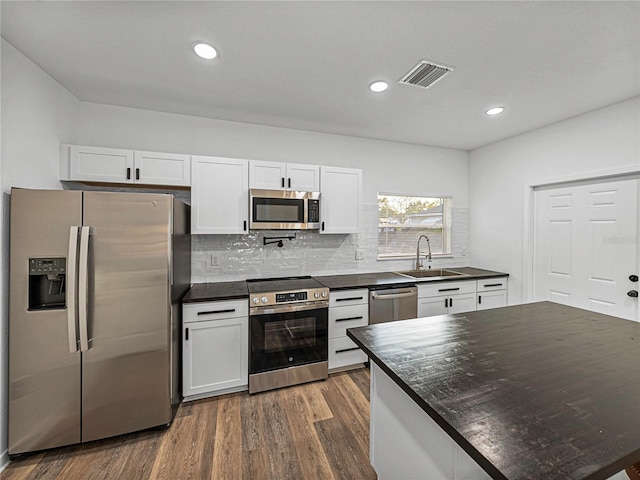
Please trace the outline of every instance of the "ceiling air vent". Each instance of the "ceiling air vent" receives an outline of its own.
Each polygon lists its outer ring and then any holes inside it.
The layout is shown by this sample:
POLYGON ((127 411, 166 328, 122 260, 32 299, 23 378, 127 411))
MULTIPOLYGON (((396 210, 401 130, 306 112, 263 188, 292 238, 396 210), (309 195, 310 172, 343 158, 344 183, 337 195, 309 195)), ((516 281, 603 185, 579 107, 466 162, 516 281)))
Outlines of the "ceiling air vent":
POLYGON ((429 88, 440 79, 452 71, 454 67, 452 67, 436 64, 427 60, 422 60, 415 66, 403 77, 397 82, 401 84, 413 85, 425 88, 429 88))

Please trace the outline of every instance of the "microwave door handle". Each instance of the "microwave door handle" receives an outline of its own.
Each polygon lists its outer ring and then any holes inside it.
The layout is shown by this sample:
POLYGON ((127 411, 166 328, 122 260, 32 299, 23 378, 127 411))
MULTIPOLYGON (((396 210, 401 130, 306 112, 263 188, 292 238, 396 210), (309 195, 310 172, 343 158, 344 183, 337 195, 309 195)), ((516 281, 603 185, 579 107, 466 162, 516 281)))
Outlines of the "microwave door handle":
POLYGON ((80 245, 79 268, 78 297, 79 316, 80 352, 89 351, 87 314, 88 308, 88 249, 90 226, 82 226, 80 233, 80 245))
POLYGON ((77 260, 78 240, 79 226, 71 226, 69 236, 68 257, 66 277, 67 287, 67 312, 68 332, 69 352, 74 353, 78 351, 78 334, 77 327, 78 323, 77 300, 77 260))

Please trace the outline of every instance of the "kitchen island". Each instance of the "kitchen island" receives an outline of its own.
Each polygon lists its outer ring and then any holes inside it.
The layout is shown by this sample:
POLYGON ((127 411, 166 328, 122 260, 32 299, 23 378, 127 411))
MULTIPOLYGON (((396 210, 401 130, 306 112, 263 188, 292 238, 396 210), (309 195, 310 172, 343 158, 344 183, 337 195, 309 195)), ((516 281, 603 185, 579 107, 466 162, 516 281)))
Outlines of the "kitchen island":
POLYGON ((458 479, 485 478, 526 479, 605 479, 640 459, 640 323, 625 320, 548 302, 542 302, 488 310, 387 323, 349 329, 347 334, 372 360, 370 456, 380 479, 458 479))

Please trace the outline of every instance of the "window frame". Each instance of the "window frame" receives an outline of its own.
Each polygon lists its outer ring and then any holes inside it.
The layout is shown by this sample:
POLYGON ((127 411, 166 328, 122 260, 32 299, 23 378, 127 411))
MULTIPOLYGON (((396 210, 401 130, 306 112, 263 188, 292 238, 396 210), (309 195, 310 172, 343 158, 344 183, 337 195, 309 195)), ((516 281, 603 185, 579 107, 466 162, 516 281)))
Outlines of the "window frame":
MULTIPOLYGON (((390 193, 388 192, 377 192, 377 260, 388 260, 415 259, 416 255, 415 251, 404 253, 397 252, 385 254, 380 254, 380 236, 381 232, 380 219, 380 197, 385 196, 400 197, 420 199, 442 199, 442 238, 443 252, 432 252, 432 258, 444 258, 453 256, 452 239, 452 233, 453 227, 452 223, 453 195, 411 194, 390 193)), ((398 228, 412 228, 416 230, 416 246, 418 238, 422 234, 429 235, 432 230, 425 227, 400 225, 398 228)))

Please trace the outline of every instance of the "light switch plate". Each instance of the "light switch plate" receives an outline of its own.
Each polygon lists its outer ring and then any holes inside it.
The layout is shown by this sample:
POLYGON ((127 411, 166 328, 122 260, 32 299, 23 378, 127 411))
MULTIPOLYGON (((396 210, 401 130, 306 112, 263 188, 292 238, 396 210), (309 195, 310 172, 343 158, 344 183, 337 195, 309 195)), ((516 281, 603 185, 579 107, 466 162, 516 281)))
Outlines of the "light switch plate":
POLYGON ((363 260, 364 258, 364 250, 360 249, 357 249, 355 255, 355 259, 358 260, 363 260))

